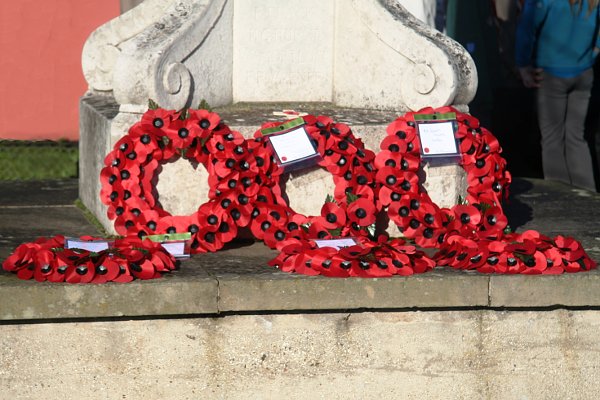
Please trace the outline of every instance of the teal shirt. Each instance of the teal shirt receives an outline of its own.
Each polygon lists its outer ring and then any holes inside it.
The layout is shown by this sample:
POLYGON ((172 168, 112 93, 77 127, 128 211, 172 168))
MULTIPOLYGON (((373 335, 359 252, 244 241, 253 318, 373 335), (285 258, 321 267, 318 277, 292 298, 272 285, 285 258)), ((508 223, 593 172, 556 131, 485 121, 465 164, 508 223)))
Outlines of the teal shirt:
POLYGON ((584 0, 581 9, 577 6, 571 6, 568 0, 526 0, 517 30, 515 51, 517 67, 532 66, 541 68, 553 75, 561 77, 574 77, 593 66, 600 44, 599 32, 600 18, 600 7, 598 6, 589 13, 588 8, 588 1, 584 0))

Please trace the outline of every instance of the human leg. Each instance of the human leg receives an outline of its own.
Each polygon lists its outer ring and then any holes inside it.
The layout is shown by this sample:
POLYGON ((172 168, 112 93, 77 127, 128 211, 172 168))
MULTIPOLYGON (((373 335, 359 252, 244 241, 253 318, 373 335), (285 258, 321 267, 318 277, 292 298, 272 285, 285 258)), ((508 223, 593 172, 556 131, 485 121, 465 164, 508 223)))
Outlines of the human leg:
POLYGON ((565 154, 565 121, 567 109, 567 90, 568 84, 567 80, 544 73, 541 85, 537 91, 537 104, 538 120, 541 133, 542 161, 543 171, 545 179, 556 180, 571 184, 565 154))
POLYGON ((593 81, 593 71, 590 69, 577 77, 568 95, 568 101, 566 118, 565 123, 566 130, 565 149, 565 153, 567 165, 572 185, 595 191, 592 160, 589 146, 584 136, 585 130, 585 123, 593 81))

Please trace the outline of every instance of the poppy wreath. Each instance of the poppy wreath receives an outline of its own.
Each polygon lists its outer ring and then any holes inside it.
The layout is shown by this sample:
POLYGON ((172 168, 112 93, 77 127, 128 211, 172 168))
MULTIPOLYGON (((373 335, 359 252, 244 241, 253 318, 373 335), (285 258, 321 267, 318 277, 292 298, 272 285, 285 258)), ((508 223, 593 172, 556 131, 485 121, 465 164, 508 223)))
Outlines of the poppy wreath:
POLYGON ((442 107, 437 109, 429 108, 405 114, 387 127, 387 136, 381 143, 381 151, 376 157, 377 181, 381 186, 379 198, 382 207, 388 207, 388 214, 391 220, 396 223, 406 237, 414 240, 419 246, 427 248, 439 248, 440 252, 433 257, 437 265, 461 269, 473 269, 487 273, 555 274, 588 270, 595 267, 596 263, 585 253, 580 243, 571 238, 560 236, 552 239, 534 231, 528 231, 522 234, 505 232, 508 226, 506 217, 502 209, 501 201, 507 197, 511 177, 506 168, 506 161, 499 155, 502 151, 496 138, 487 130, 479 125, 479 121, 472 116, 459 112, 451 107, 442 107), (420 145, 417 134, 416 114, 449 113, 456 113, 458 125, 457 135, 461 157, 460 163, 467 173, 468 189, 465 203, 456 205, 451 208, 440 208, 420 189, 417 170, 421 162, 420 145))
POLYGON ((387 238, 383 236, 374 241, 375 223, 380 209, 377 202, 379 187, 376 181, 375 154, 365 148, 361 140, 353 135, 348 125, 334 122, 330 117, 308 115, 303 117, 306 131, 320 156, 318 164, 332 174, 335 187, 333 196, 328 196, 318 216, 306 216, 293 211, 282 196, 281 179, 283 169, 276 163, 272 148, 267 144, 269 140, 262 136, 261 130, 279 125, 282 123, 266 123, 255 134, 255 140, 249 145, 255 157, 259 160, 259 175, 263 183, 251 215, 250 229, 255 237, 264 241, 266 245, 281 252, 270 264, 288 272, 341 277, 354 276, 369 276, 410 275, 416 272, 424 272, 434 267, 433 261, 417 250, 400 239, 387 243, 387 238), (331 239, 341 237, 353 237, 358 245, 339 250, 332 247, 318 248, 313 239, 331 239))
POLYGON ((252 206, 260 187, 256 160, 248 150, 247 142, 238 132, 232 131, 223 123, 217 114, 204 110, 186 110, 178 112, 161 109, 150 109, 142 116, 141 121, 133 125, 127 134, 116 143, 113 150, 105 158, 105 166, 101 173, 101 200, 108 206, 107 215, 114 222, 116 231, 122 235, 136 235, 141 236, 157 234, 190 232, 192 236, 191 253, 215 252, 237 236, 238 228, 248 225, 252 206), (202 164, 208 172, 209 200, 200 206, 193 214, 185 216, 174 216, 161 207, 154 194, 156 172, 161 164, 173 161, 182 156, 193 163, 202 164))
POLYGON ((574 239, 560 235, 552 239, 533 230, 529 230, 522 233, 510 233, 498 239, 485 239, 473 240, 455 235, 450 237, 447 243, 435 257, 437 265, 448 266, 457 269, 473 269, 483 273, 522 274, 557 274, 587 271, 596 267, 597 263, 586 254, 581 244, 574 239))
POLYGON ((507 196, 511 176, 505 168, 506 162, 500 155, 501 149, 497 140, 489 131, 479 125, 478 120, 451 107, 426 108, 416 112, 410 112, 398 118, 387 127, 387 135, 380 145, 381 151, 376 155, 375 164, 378 169, 377 181, 381 186, 379 200, 382 207, 388 207, 389 218, 399 227, 407 238, 414 239, 417 244, 423 247, 441 247, 450 234, 457 234, 465 238, 500 237, 507 226, 507 220, 501 208, 501 200, 507 196), (421 164, 420 147, 415 119, 415 114, 441 114, 450 112, 456 114, 458 129, 455 135, 459 142, 461 157, 460 163, 467 173, 468 188, 465 204, 458 204, 449 209, 438 207, 420 187, 417 172, 421 164))
MULTIPOLYGON (((109 249, 98 252, 92 252, 81 249, 65 249, 65 237, 58 235, 52 238, 40 238, 32 242, 19 245, 15 250, 3 263, 3 269, 16 273, 20 279, 28 280, 33 278, 37 281, 80 283, 129 282, 135 279, 152 279, 160 277, 162 273, 171 271, 176 267, 175 260, 160 244, 147 240, 142 240, 137 237, 116 239, 109 249)), ((81 240, 88 241, 97 240, 89 236, 82 236, 81 240)))

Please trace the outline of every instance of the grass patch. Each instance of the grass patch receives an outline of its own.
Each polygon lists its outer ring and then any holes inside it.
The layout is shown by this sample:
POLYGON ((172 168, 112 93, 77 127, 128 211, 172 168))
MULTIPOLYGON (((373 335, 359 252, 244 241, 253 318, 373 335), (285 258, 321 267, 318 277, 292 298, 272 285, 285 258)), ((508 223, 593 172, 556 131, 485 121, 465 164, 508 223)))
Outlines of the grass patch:
POLYGON ((30 141, 0 140, 0 180, 6 181, 17 180, 34 180, 74 178, 78 177, 78 143, 70 141, 30 141))
POLYGON ((106 238, 117 237, 109 234, 104 227, 96 217, 83 203, 80 199, 76 199, 74 203, 77 208, 81 211, 83 215, 95 228, 102 237, 106 238))

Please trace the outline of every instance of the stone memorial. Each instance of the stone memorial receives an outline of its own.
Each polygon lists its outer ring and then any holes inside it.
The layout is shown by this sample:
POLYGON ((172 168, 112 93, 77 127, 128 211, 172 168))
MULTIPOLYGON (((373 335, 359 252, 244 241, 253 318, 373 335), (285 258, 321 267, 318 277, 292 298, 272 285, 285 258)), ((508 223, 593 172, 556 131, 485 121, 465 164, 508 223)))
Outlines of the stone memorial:
MULTIPOLYGON (((464 48, 446 36, 422 23, 393 0, 148 0, 97 29, 88 39, 83 50, 82 63, 89 90, 81 100, 80 125, 80 198, 109 231, 114 231, 99 197, 102 160, 116 142, 147 108, 149 98, 168 109, 196 108, 204 100, 231 127, 249 138, 262 123, 283 118, 275 114, 286 109, 331 116, 338 122, 348 123, 355 134, 363 139, 367 147, 377 152, 387 125, 406 111, 450 105, 464 111, 476 92, 477 76, 474 63, 464 48)), ((162 167, 157 186, 162 206, 173 214, 190 214, 207 196, 206 171, 181 159, 162 167)), ((318 168, 287 177, 286 190, 292 207, 303 213, 317 215, 327 194, 333 192, 333 182, 328 173, 318 168)), ((456 165, 433 167, 425 165, 423 172, 425 188, 439 206, 453 206, 466 187, 464 170, 456 165)))

